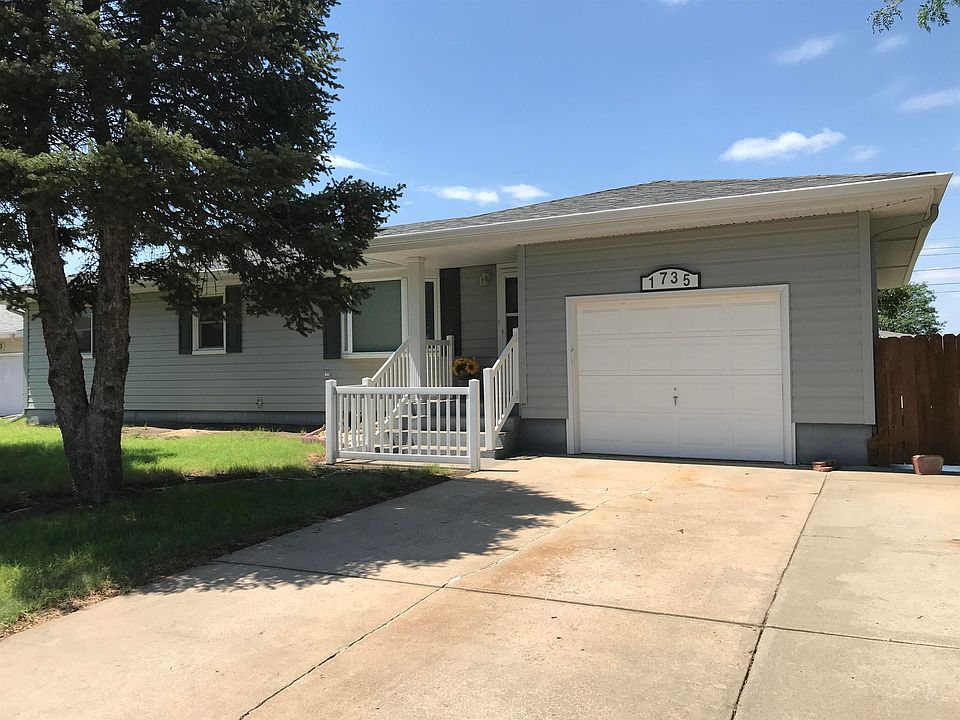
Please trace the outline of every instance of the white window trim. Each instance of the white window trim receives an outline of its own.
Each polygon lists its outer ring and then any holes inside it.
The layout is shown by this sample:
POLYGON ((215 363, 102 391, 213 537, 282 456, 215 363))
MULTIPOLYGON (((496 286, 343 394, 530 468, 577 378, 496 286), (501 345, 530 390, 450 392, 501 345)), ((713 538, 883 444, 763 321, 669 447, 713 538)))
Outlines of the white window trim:
MULTIPOLYGON (((221 320, 222 342, 222 347, 218 348, 199 348, 200 337, 199 328, 199 316, 195 312, 192 317, 193 326, 192 331, 192 355, 222 355, 226 354, 226 316, 221 320)), ((226 306, 226 285, 218 292, 206 293, 203 297, 220 297, 226 306)))
POLYGON ((81 359, 93 359, 95 350, 95 341, 93 329, 93 312, 90 308, 88 317, 88 321, 90 328, 90 352, 81 352, 81 359))
MULTIPOLYGON (((341 335, 341 358, 389 358, 395 350, 390 351, 352 352, 353 331, 352 322, 352 311, 342 312, 341 335)), ((379 282, 400 281, 401 311, 401 338, 405 339, 409 336, 408 313, 408 282, 405 276, 386 276, 367 279, 358 277, 354 281, 358 283, 371 284, 379 282)), ((443 338, 440 308, 440 281, 438 276, 425 277, 424 282, 434 282, 434 303, 435 333, 439 338, 443 338)))

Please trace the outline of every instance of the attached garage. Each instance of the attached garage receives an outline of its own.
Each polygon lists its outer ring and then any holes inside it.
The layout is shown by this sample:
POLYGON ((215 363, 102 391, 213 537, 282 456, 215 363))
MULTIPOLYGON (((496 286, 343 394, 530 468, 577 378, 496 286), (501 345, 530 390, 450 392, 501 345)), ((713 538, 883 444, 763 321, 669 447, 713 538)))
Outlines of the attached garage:
POLYGON ((688 290, 567 298, 568 338, 576 338, 568 362, 569 416, 568 450, 572 452, 784 462, 794 462, 794 441, 790 410, 788 302, 786 285, 716 290, 688 290))

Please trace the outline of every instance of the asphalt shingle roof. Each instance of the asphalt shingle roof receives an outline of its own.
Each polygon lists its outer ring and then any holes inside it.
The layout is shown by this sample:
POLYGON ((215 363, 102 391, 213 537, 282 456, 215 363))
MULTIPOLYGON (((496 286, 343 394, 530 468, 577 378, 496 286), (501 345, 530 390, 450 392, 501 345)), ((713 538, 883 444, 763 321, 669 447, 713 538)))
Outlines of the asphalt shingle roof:
POLYGON ((664 180, 607 190, 483 214, 383 227, 377 235, 384 237, 412 233, 452 229, 523 220, 541 219, 588 212, 648 206, 676 202, 711 199, 787 190, 829 186, 929 174, 925 172, 898 172, 892 173, 799 176, 756 179, 686 180, 664 180))

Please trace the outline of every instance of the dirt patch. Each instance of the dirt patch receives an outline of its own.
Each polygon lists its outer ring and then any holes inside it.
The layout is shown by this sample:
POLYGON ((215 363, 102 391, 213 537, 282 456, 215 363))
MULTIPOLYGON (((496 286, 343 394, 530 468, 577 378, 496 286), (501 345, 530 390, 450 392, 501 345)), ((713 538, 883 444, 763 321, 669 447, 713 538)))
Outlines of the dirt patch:
MULTIPOLYGON (((212 435, 238 432, 234 430, 223 430, 188 428, 175 429, 147 426, 138 426, 134 427, 124 427, 121 434, 125 437, 133 437, 149 439, 178 439, 189 438, 206 435, 212 435)), ((274 433, 280 437, 300 438, 303 434, 295 432, 277 431, 274 433)))

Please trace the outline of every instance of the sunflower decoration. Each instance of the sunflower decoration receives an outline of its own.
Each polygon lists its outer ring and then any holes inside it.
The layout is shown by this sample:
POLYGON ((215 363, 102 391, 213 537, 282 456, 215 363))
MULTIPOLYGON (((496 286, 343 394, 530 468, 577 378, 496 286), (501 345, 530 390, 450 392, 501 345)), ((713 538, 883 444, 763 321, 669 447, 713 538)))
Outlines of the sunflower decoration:
POLYGON ((452 369, 454 376, 460 379, 467 379, 477 376, 480 372, 480 366, 475 357, 458 357, 453 360, 452 369))

